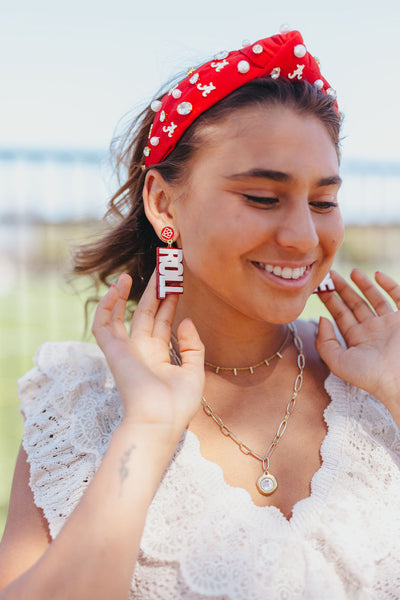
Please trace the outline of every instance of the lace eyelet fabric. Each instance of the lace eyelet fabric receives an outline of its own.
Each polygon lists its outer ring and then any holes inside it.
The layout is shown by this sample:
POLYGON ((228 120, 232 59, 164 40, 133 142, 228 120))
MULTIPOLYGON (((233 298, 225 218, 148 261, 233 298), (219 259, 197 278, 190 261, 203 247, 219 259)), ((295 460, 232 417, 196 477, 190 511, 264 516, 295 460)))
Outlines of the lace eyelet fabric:
MULTIPOLYGON (((203 458, 198 440, 192 432, 186 431, 176 449, 148 512, 139 556, 132 580, 129 600, 226 600, 305 599, 309 600, 340 599, 400 599, 400 433, 388 411, 372 396, 330 375, 324 384, 331 400, 325 412, 328 433, 321 447, 322 466, 313 477, 310 496, 295 504, 290 522, 276 507, 256 507, 246 490, 227 485, 220 466, 203 458)), ((19 381, 21 409, 25 423, 23 443, 31 468, 30 484, 36 505, 42 509, 49 524, 51 536, 55 538, 85 491, 100 464, 113 433, 123 417, 121 401, 103 355, 95 345, 76 342, 44 343, 35 355, 35 367, 19 381)))

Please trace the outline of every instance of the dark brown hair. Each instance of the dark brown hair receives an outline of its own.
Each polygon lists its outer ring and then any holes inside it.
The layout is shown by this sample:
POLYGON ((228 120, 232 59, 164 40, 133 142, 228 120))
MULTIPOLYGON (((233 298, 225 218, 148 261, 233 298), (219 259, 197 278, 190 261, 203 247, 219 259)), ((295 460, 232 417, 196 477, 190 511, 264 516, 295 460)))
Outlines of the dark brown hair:
MULTIPOLYGON (((110 229, 96 242, 80 247, 75 256, 74 272, 78 274, 92 274, 97 283, 102 282, 109 286, 116 275, 124 271, 132 275, 133 283, 130 298, 136 301, 140 298, 155 267, 155 248, 160 242, 144 212, 142 193, 146 172, 143 168, 143 150, 147 144, 150 127, 155 114, 148 106, 135 120, 119 143, 115 153, 116 142, 112 142, 115 158, 116 168, 124 182, 109 202, 109 209, 104 217, 110 229)), ((243 85, 197 118, 184 134, 174 150, 162 162, 151 167, 159 171, 168 183, 183 183, 198 148, 206 143, 202 134, 203 127, 222 121, 236 111, 253 106, 282 105, 292 109, 301 114, 313 115, 323 123, 327 130, 339 156, 340 117, 335 108, 333 99, 319 91, 306 81, 293 81, 267 78, 260 78, 243 85)))

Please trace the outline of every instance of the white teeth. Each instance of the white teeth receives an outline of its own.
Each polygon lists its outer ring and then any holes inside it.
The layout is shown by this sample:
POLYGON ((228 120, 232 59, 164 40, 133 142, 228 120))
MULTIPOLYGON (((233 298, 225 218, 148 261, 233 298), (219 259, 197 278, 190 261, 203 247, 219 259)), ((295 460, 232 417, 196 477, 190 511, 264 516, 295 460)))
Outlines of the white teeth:
POLYGON ((286 279, 297 279, 301 277, 306 271, 308 267, 298 267, 293 269, 289 267, 284 267, 269 265, 271 264, 258 263, 260 267, 264 268, 268 272, 272 273, 277 276, 286 279))

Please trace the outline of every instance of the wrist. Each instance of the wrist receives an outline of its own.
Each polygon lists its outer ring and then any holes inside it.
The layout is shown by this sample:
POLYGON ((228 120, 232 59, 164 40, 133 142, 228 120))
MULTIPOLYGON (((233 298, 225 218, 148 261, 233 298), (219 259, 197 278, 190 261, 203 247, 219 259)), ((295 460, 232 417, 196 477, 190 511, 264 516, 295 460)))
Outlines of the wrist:
POLYGON ((400 392, 397 392, 397 394, 391 393, 379 393, 375 395, 378 400, 385 406, 390 413, 394 420, 400 429, 400 392))
POLYGON ((171 456, 182 435, 169 426, 165 425, 145 423, 138 423, 134 420, 129 418, 124 418, 120 425, 116 429, 113 436, 130 446, 133 443, 144 452, 148 453, 152 456, 158 457, 171 456))

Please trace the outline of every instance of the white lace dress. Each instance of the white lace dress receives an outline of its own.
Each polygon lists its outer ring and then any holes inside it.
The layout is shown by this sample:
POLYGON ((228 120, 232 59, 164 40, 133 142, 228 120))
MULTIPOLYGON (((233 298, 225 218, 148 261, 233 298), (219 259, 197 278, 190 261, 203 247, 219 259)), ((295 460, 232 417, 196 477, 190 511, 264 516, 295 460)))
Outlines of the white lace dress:
MULTIPOLYGON (((250 600, 399 599, 400 593, 400 434, 389 413, 376 399, 331 375, 325 383, 331 402, 325 412, 328 432, 321 449, 323 464, 312 480, 312 496, 297 503, 289 522, 276 507, 256 507, 246 491, 225 484, 220 467, 202 457, 197 439, 193 433, 186 432, 176 450, 148 513, 139 557, 132 580, 130 600, 250 600)), ((121 401, 102 353, 95 345, 75 342, 45 344, 36 352, 35 367, 20 380, 20 393, 25 421, 24 445, 31 467, 30 483, 37 506, 43 509, 52 537, 56 536, 78 502, 102 460, 112 434, 122 417, 121 401)))

